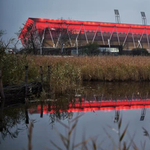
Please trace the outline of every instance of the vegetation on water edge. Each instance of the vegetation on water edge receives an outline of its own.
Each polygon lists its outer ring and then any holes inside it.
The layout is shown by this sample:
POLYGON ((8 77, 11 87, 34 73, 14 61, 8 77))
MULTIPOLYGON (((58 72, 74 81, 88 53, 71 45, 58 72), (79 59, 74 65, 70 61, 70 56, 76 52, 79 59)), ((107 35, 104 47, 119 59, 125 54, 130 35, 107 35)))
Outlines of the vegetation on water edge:
POLYGON ((135 56, 137 57, 127 56, 116 56, 118 57, 110 56, 104 56, 100 57, 96 56, 90 57, 53 57, 47 56, 43 57, 39 56, 30 56, 26 59, 28 59, 29 64, 33 65, 29 62, 33 62, 35 66, 46 66, 50 65, 52 67, 52 71, 58 67, 59 72, 61 69, 69 73, 72 71, 78 72, 78 78, 83 81, 83 80, 87 80, 89 81, 93 80, 108 81, 125 81, 134 80, 132 81, 150 80, 150 64, 149 57, 135 56), (68 71, 68 67, 64 68, 66 65, 71 68, 73 69, 68 71))
POLYGON ((97 57, 99 56, 87 57, 64 57, 42 56, 36 56, 30 55, 26 56, 22 55, 5 55, 1 60, 1 65, 3 73, 3 81, 4 85, 9 84, 16 84, 24 81, 25 72, 24 69, 25 65, 29 65, 28 76, 28 81, 40 81, 40 71, 39 67, 42 66, 43 68, 43 79, 46 83, 48 81, 47 68, 49 64, 51 71, 50 80, 51 86, 55 92, 61 91, 62 92, 73 89, 76 85, 85 80, 90 81, 96 80, 97 81, 150 81, 150 61, 148 56, 133 56, 135 57, 129 56, 103 56, 97 57))

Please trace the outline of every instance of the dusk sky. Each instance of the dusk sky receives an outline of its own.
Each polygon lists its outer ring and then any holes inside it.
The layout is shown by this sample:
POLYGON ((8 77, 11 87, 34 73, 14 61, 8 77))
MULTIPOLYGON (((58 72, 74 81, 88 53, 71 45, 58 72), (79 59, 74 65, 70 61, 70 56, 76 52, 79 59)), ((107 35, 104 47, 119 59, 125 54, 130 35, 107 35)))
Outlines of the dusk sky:
POLYGON ((142 21, 140 12, 143 11, 145 12, 147 19, 147 24, 150 24, 150 0, 0 0, 0 30, 6 30, 6 34, 2 37, 6 42, 10 38, 16 38, 17 41, 17 37, 15 34, 19 29, 19 28, 24 26, 22 25, 29 17, 34 18, 60 19, 61 18, 65 19, 89 21, 108 22, 115 22, 115 20, 114 9, 118 9, 120 14, 121 19, 121 23, 136 24, 142 24, 142 21))

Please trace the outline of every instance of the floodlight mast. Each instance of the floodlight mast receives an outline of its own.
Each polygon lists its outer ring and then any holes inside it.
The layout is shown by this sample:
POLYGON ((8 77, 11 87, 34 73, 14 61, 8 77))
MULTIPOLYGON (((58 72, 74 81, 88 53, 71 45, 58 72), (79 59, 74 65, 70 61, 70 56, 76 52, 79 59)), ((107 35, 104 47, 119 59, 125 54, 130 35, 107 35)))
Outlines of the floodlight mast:
POLYGON ((120 18, 120 17, 118 9, 114 9, 115 17, 116 24, 117 23, 121 23, 120 18))
POLYGON ((147 21, 146 17, 145 12, 141 12, 142 23, 143 25, 147 25, 147 21))

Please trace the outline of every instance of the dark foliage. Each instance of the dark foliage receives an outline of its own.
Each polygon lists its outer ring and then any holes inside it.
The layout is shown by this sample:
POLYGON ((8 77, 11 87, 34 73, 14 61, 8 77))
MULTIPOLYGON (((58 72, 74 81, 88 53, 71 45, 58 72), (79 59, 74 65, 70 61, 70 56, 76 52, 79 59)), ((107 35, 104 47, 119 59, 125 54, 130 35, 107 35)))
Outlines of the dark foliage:
POLYGON ((148 55, 148 51, 146 49, 142 48, 134 48, 136 49, 132 49, 132 54, 135 55, 139 55, 137 56, 144 55, 144 56, 148 55))
POLYGON ((81 53, 89 56, 99 55, 99 51, 98 49, 99 45, 96 43, 90 43, 85 46, 85 47, 81 49, 81 53))

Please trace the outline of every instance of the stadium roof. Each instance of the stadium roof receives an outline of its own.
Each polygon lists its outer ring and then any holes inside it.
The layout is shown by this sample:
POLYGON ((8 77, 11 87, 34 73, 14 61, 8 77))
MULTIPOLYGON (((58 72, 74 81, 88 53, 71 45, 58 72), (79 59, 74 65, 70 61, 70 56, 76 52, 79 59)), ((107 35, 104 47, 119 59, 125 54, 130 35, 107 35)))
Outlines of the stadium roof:
POLYGON ((79 30, 82 24, 87 32, 87 29, 89 32, 96 31, 98 26, 99 27, 100 27, 102 32, 114 32, 114 28, 116 28, 118 33, 125 33, 129 32, 129 29, 132 29, 132 33, 137 34, 143 34, 143 33, 146 29, 146 32, 144 33, 150 34, 150 25, 131 24, 115 23, 98 22, 86 21, 66 20, 56 19, 52 19, 34 18, 28 18, 28 19, 23 29, 18 38, 22 38, 22 34, 27 31, 26 27, 31 24, 35 23, 37 29, 43 29, 44 31, 44 28, 49 27, 53 28, 55 27, 57 28, 61 26, 59 25, 65 24, 63 25, 70 26, 68 27, 74 29, 79 30))

